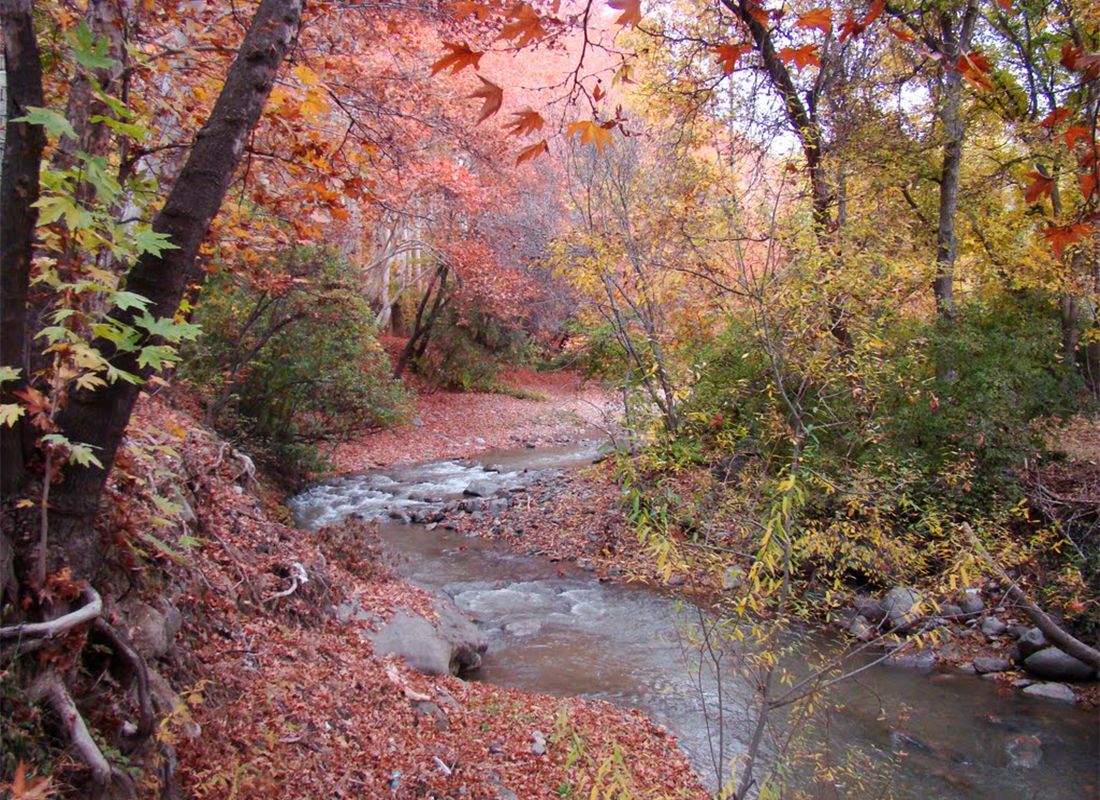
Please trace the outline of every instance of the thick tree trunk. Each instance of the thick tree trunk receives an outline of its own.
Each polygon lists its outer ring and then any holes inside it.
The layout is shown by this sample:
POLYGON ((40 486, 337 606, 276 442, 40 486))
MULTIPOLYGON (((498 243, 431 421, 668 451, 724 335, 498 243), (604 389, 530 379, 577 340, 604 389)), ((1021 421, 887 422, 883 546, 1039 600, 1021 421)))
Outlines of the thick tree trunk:
MULTIPOLYGON (((20 380, 6 385, 0 402, 13 402, 10 392, 26 381, 28 374, 27 300, 34 236, 38 214, 33 204, 39 196, 39 170, 46 139, 42 126, 13 121, 27 114, 28 106, 44 106, 40 55, 35 34, 31 0, 0 0, 0 23, 2 27, 7 96, 5 142, 0 178, 0 365, 21 370, 20 380)), ((6 498, 19 489, 25 478, 23 425, 0 426, 0 497, 6 498)))
MULTIPOLYGON (((248 136, 256 124, 272 87, 276 73, 295 35, 301 18, 303 0, 262 0, 257 10, 210 117, 197 136, 188 159, 152 228, 167 235, 177 249, 141 257, 127 276, 127 289, 151 300, 150 314, 159 318, 173 315, 188 284, 198 279, 197 254, 240 163, 248 136)), ((63 481, 55 487, 50 512, 50 537, 79 575, 92 576, 100 564, 99 544, 90 530, 105 482, 139 392, 139 387, 119 381, 93 392, 74 392, 58 419, 61 430, 70 440, 91 445, 104 467, 66 466, 63 481)), ((136 356, 119 353, 114 360, 121 369, 147 377, 151 371, 138 368, 136 356)), ((95 343, 104 352, 112 352, 108 341, 95 343)), ((119 315, 129 325, 136 314, 119 315)))

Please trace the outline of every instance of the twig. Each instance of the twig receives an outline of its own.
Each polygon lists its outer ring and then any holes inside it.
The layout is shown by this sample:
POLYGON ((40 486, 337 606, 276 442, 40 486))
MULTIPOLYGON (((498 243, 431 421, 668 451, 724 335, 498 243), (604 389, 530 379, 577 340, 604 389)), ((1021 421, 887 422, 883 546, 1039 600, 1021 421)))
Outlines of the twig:
POLYGON ((289 596, 295 592, 299 587, 309 581, 305 568, 301 563, 296 561, 291 564, 291 586, 287 589, 273 594, 266 598, 265 602, 271 602, 278 599, 289 596))

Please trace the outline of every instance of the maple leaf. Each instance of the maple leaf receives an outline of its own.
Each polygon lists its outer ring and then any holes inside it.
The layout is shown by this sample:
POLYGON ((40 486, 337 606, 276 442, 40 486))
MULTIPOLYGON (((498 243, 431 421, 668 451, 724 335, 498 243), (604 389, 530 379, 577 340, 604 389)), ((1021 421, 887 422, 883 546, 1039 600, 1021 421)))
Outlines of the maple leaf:
POLYGON ((483 85, 468 96, 470 98, 484 99, 484 103, 477 121, 479 124, 500 110, 503 100, 503 88, 479 75, 483 85))
POLYGON ((1004 11, 1009 12, 1013 11, 1012 0, 996 0, 997 3, 1004 11))
POLYGON ((471 15, 477 16, 478 21, 484 22, 488 19, 490 12, 489 7, 476 2, 469 2, 465 0, 458 2, 454 2, 449 6, 456 17, 461 18, 471 15))
POLYGON ((517 156, 516 162, 517 166, 525 161, 533 159, 544 153, 548 153, 548 142, 544 139, 521 150, 517 156))
POLYGON ((1042 196, 1051 196, 1054 185, 1054 179, 1036 170, 1028 173, 1027 177, 1032 179, 1032 181, 1025 190, 1025 199, 1028 204, 1034 203, 1042 196))
POLYGON ((786 63, 793 63, 800 70, 809 65, 820 66, 820 60, 818 54, 818 49, 816 45, 810 44, 799 48, 783 48, 777 52, 777 57, 786 63))
POLYGON ((868 11, 861 19, 857 20, 852 12, 848 12, 846 19, 842 26, 840 39, 842 43, 849 38, 856 37, 862 34, 885 10, 885 0, 874 0, 868 11))
POLYGON ((913 34, 903 29, 892 26, 887 26, 888 31, 901 41, 903 42, 910 43, 915 40, 913 34))
POLYGON ((537 39, 547 35, 547 31, 542 27, 541 19, 536 11, 528 3, 520 3, 507 13, 514 21, 503 26, 498 38, 511 40, 518 38, 517 46, 522 47, 537 39))
POLYGON ((622 26, 628 26, 635 27, 642 21, 641 4, 641 0, 609 0, 608 6, 623 13, 615 20, 615 24, 622 26))
POLYGON ((970 82, 979 88, 985 90, 991 90, 993 86, 988 77, 991 67, 989 60, 979 51, 975 50, 960 55, 956 64, 956 69, 970 82))
POLYGON ((1061 226, 1050 224, 1044 230, 1042 235, 1047 240, 1056 256, 1061 258, 1066 248, 1090 235, 1092 231, 1092 226, 1083 222, 1079 222, 1061 226))
POLYGON ((41 776, 33 778, 28 781, 26 777, 26 764, 21 760, 17 766, 12 783, 7 787, 11 793, 12 800, 43 800, 53 794, 49 778, 41 776))
POLYGON ((1088 201, 1095 192, 1097 188, 1097 180, 1095 172, 1089 172, 1079 176, 1079 184, 1081 193, 1084 200, 1088 201))
POLYGON ((1073 150, 1078 142, 1089 142, 1092 136, 1090 128, 1078 125, 1073 125, 1066 129, 1062 136, 1068 149, 1073 150))
POLYGON ((1039 125, 1051 130, 1071 115, 1071 111, 1063 106, 1056 108, 1042 120, 1040 121, 1039 125))
POLYGON ((513 112, 514 120, 505 124, 503 127, 510 130, 510 135, 519 136, 523 136, 542 129, 545 123, 544 118, 536 111, 529 107, 519 112, 513 112))
POLYGON ((452 68, 452 74, 456 73, 469 66, 473 66, 477 70, 480 59, 485 53, 472 50, 467 43, 449 42, 443 42, 445 48, 452 51, 432 64, 431 74, 434 75, 448 67, 452 68))
POLYGON ((752 49, 750 45, 744 44, 723 43, 713 48, 718 59, 724 74, 729 76, 733 72, 739 59, 752 49))
POLYGON ((795 24, 796 27, 808 29, 817 29, 826 35, 830 34, 832 30, 832 10, 828 7, 821 7, 810 10, 799 16, 795 24))
POLYGON ((761 6, 755 3, 750 3, 748 10, 749 15, 758 23, 765 28, 769 26, 771 19, 767 11, 761 6))
POLYGON ((592 120, 583 120, 570 123, 567 127, 566 133, 567 139, 579 134, 581 144, 594 144, 600 153, 613 139, 609 128, 592 120))

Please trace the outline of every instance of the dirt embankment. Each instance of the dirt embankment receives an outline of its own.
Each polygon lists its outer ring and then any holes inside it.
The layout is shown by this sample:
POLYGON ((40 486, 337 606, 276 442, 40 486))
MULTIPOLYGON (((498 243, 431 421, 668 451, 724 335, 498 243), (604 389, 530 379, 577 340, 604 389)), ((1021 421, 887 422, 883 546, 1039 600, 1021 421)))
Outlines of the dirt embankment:
MULTIPOLYGON (((357 798, 548 798, 589 795, 593 788, 621 776, 608 769, 616 745, 623 752, 635 798, 705 798, 697 779, 663 730, 639 713, 627 713, 602 702, 547 697, 415 672, 400 662, 375 656, 369 636, 403 607, 430 617, 432 599, 383 568, 371 527, 353 521, 312 535, 289 526, 285 511, 252 475, 250 462, 179 409, 148 398, 141 403, 131 426, 132 440, 154 450, 152 455, 126 457, 112 484, 112 508, 105 530, 115 537, 134 536, 132 520, 150 510, 135 479, 153 459, 183 477, 170 487, 186 508, 158 540, 179 552, 177 557, 137 537, 132 543, 142 556, 118 566, 132 575, 125 601, 113 598, 111 616, 141 644, 153 668, 151 683, 165 721, 157 738, 175 753, 177 778, 186 795, 198 798, 340 797, 357 798), (137 603, 147 610, 142 621, 124 609, 137 603)), ((477 412, 481 397, 434 398, 421 407, 426 430, 415 429, 408 447, 394 433, 357 444, 359 453, 405 461, 456 452, 443 445, 468 435, 473 449, 519 436, 525 441, 561 434, 561 415, 599 401, 596 392, 577 397, 564 382, 544 402, 491 397, 496 413, 477 412)), ((124 723, 125 708, 97 723, 108 727, 124 723)), ((155 777, 144 786, 149 797, 159 791, 155 777)))

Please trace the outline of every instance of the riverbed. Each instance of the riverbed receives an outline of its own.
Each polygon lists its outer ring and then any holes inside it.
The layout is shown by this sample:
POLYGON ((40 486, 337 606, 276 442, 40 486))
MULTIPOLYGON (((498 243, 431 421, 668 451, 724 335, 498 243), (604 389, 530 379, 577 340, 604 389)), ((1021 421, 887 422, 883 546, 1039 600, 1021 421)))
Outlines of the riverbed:
MULTIPOLYGON (((315 486, 288 503, 301 526, 311 530, 352 515, 378 521, 387 557, 410 582, 453 599, 487 634, 490 646, 480 669, 468 678, 550 695, 597 698, 644 711, 672 731, 704 780, 716 787, 721 766, 744 751, 751 732, 756 695, 731 648, 721 654, 720 675, 687 643, 702 613, 691 604, 649 588, 604 583, 578 567, 503 550, 482 540, 407 520, 426 519, 443 504, 461 499, 470 486, 496 495, 521 494, 525 485, 541 473, 588 464, 596 454, 597 442, 589 441, 553 448, 489 451, 475 462, 451 460, 344 475, 315 486)), ((808 747, 837 769, 831 783, 808 786, 814 797, 876 798, 1084 798, 1097 797, 1098 715, 1075 707, 1025 696, 978 677, 877 666, 831 688, 820 713, 808 724, 798 725, 808 747), (839 766, 851 763, 851 775, 839 766)), ((840 645, 821 636, 804 636, 794 661, 807 663, 833 654, 840 645)), ((492 498, 482 504, 488 520, 492 498)))

